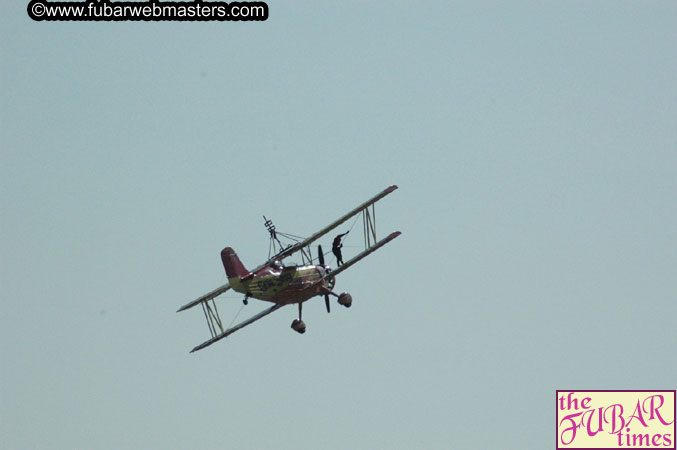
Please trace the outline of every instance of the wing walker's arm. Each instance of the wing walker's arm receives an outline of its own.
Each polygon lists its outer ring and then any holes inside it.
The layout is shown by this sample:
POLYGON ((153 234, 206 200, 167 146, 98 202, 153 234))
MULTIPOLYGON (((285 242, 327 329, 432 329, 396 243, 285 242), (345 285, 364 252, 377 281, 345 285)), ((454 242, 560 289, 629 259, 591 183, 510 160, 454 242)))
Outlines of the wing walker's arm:
POLYGON ((222 339, 244 327, 251 324, 256 321, 262 318, 280 308, 285 305, 277 304, 272 307, 267 309, 252 317, 238 324, 233 327, 226 330, 221 334, 214 337, 197 346, 191 350, 191 353, 195 352, 204 348, 222 339))

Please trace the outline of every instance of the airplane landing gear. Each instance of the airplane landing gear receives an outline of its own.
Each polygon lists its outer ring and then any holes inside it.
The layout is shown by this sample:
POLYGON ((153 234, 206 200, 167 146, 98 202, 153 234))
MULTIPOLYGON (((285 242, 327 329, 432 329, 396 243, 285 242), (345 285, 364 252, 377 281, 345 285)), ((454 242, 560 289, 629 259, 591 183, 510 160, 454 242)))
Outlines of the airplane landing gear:
POLYGON ((338 296, 338 303, 348 308, 351 307, 352 303, 352 298, 350 294, 346 292, 344 292, 338 296))
POLYGON ((300 334, 301 334, 305 333, 306 329, 306 325, 305 324, 302 320, 302 303, 299 303, 299 318, 294 320, 291 325, 291 328, 298 332, 300 334))
POLYGON ((326 295, 331 295, 338 298, 338 303, 348 308, 351 307, 352 303, 352 297, 349 293, 345 292, 344 292, 339 295, 335 293, 328 289, 325 290, 321 292, 326 295))
POLYGON ((305 324, 302 320, 298 319, 294 319, 294 320, 291 325, 291 328, 301 334, 305 333, 306 329, 306 325, 305 324))

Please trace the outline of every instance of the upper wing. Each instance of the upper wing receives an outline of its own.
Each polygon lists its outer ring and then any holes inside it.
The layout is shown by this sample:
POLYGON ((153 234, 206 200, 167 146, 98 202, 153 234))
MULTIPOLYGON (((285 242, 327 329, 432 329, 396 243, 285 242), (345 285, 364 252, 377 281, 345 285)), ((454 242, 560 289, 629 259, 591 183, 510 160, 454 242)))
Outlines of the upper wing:
POLYGON ((202 302, 209 300, 216 297, 221 294, 227 291, 230 287, 229 283, 226 284, 204 295, 185 305, 180 308, 177 312, 183 311, 197 305, 202 302))
POLYGON ((234 326, 226 330, 219 335, 217 335, 210 339, 195 347, 191 351, 191 353, 202 349, 222 339, 244 327, 262 318, 280 308, 285 305, 277 304, 234 326))
POLYGON ((323 277, 326 279, 333 278, 359 261, 370 254, 386 244, 397 237, 402 233, 397 231, 392 233, 385 238, 379 241, 370 247, 360 253, 343 264, 338 268, 328 273, 323 277))
POLYGON ((397 184, 391 186, 355 208, 329 225, 302 241, 299 242, 285 249, 273 257, 265 263, 250 271, 250 276, 262 269, 275 260, 280 260, 289 256, 301 250, 308 245, 322 237, 354 216, 392 192, 398 188, 397 184))
POLYGON ((278 255, 278 258, 283 258, 287 257, 318 239, 337 227, 366 208, 392 192, 399 187, 395 185, 392 185, 383 191, 357 207, 319 231, 302 241, 285 250, 278 255))

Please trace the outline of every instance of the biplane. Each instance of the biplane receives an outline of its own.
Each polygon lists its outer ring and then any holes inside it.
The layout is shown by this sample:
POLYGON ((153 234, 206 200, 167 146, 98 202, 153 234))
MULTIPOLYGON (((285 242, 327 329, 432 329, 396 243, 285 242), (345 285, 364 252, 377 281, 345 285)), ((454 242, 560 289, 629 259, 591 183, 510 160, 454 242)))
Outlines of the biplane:
POLYGON ((393 232, 381 240, 376 239, 375 212, 375 203, 397 189, 397 185, 392 185, 319 231, 305 239, 277 231, 273 223, 264 216, 265 225, 270 235, 269 260, 252 270, 247 270, 231 247, 224 248, 221 252, 221 258, 228 279, 227 283, 181 307, 177 313, 201 304, 212 337, 192 349, 191 353, 202 349, 249 325, 286 305, 298 304, 298 319, 294 319, 291 325, 292 329, 301 334, 305 332, 306 326, 302 319, 302 307, 304 302, 316 296, 324 296, 327 313, 331 312, 329 296, 337 297, 339 305, 350 307, 352 303, 352 296, 346 292, 337 295, 333 290, 338 275, 400 235, 399 231, 393 232), (364 234, 364 250, 343 263, 333 269, 325 262, 322 246, 318 245, 317 259, 312 257, 310 245, 354 217, 353 227, 361 214, 364 234), (230 289, 245 295, 242 303, 247 306, 249 298, 275 303, 274 305, 230 328, 225 330, 214 299, 230 289), (295 254, 300 254, 303 264, 283 265, 283 260, 295 254), (284 245, 279 237, 295 242, 284 245))

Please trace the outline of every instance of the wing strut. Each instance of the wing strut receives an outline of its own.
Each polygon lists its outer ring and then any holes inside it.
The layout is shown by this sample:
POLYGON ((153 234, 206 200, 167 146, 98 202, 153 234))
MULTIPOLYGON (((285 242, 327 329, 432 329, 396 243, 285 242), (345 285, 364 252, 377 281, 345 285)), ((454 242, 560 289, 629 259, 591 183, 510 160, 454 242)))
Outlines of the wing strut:
POLYGON ((277 304, 234 326, 215 336, 201 344, 195 347, 191 351, 191 353, 195 352, 204 348, 222 339, 244 327, 251 324, 256 321, 275 311, 285 305, 277 304))

